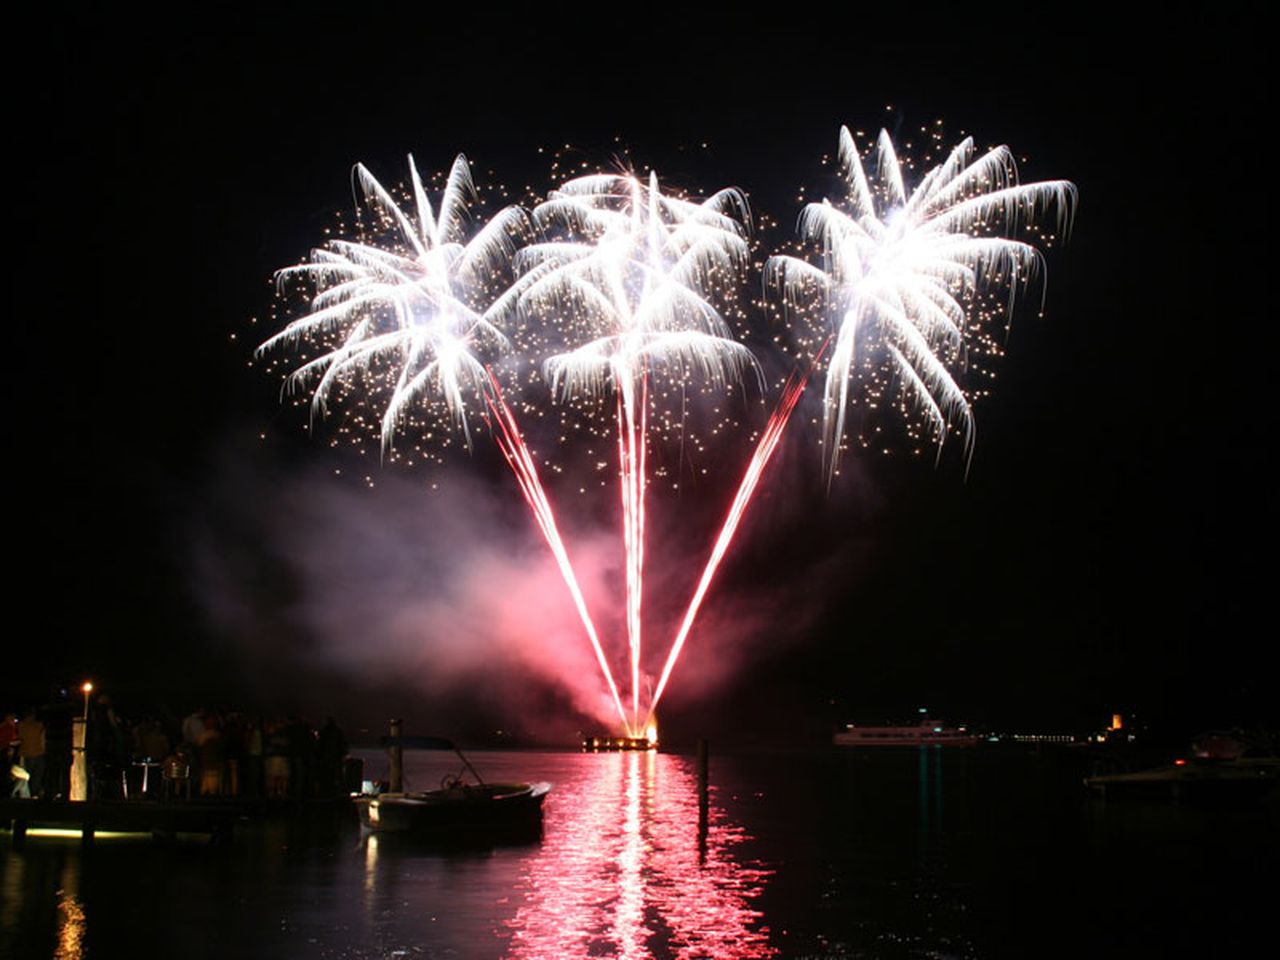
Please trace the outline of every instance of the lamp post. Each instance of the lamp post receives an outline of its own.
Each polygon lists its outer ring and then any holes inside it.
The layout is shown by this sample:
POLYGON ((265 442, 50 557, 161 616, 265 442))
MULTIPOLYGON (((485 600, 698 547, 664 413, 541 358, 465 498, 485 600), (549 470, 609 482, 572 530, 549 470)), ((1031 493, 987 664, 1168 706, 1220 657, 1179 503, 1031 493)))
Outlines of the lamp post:
POLYGON ((86 801, 88 797, 88 782, 86 752, 86 739, 89 710, 89 696, 93 689, 93 683, 87 680, 80 686, 84 696, 84 708, 82 717, 72 719, 72 759, 70 781, 70 801, 86 801))

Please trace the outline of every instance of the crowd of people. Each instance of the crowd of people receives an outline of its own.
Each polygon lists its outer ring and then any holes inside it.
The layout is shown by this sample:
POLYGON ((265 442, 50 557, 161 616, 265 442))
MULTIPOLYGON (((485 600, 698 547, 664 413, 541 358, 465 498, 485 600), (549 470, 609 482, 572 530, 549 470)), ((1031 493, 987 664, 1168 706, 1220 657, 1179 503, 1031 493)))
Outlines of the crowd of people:
POLYGON ((181 719, 170 714, 146 714, 132 720, 118 713, 108 695, 99 695, 84 707, 64 696, 49 703, 6 714, 0 724, 0 749, 9 778, 10 796, 52 799, 69 799, 73 723, 77 717, 86 716, 85 759, 90 798, 113 799, 131 796, 224 797, 301 800, 335 797, 349 789, 343 778, 347 744, 344 734, 331 716, 318 729, 298 716, 271 718, 232 711, 197 708, 181 719))

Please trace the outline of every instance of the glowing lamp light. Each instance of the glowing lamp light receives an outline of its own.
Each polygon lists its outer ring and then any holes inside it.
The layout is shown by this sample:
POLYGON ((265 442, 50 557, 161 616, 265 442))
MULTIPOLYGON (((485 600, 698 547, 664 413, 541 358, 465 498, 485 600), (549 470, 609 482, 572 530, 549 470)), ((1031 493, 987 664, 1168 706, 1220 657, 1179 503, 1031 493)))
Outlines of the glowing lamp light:
POLYGON ((81 689, 84 695, 84 711, 83 716, 87 721, 89 710, 89 697, 94 687, 91 681, 87 680, 82 684, 81 689))
MULTIPOLYGON (((63 839, 82 839, 83 831, 79 828, 32 827, 27 830, 27 836, 63 839)), ((150 840, 152 836, 149 831, 113 831, 95 830, 93 834, 95 840, 119 840, 123 839, 144 840, 150 840)))

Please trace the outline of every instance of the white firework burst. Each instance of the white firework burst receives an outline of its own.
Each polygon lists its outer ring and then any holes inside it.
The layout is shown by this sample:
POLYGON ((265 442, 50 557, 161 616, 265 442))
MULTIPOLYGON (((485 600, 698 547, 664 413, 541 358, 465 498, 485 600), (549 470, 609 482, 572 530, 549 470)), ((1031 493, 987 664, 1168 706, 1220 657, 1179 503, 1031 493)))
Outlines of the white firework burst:
POLYGON ((683 386, 695 379, 720 389, 740 380, 745 370, 756 366, 750 351, 737 341, 711 299, 739 276, 749 257, 746 198, 737 190, 725 189, 700 203, 662 194, 655 173, 645 181, 626 175, 600 174, 569 180, 533 211, 538 227, 559 229, 571 237, 533 244, 516 255, 521 277, 516 286, 521 311, 552 318, 577 346, 547 358, 542 369, 553 393, 564 400, 601 395, 612 389, 617 396, 618 458, 626 562, 627 630, 630 653, 633 730, 640 724, 641 603, 644 562, 648 383, 657 373, 683 386))
POLYGON ((512 257, 518 242, 528 236, 531 224, 525 210, 510 205, 469 235, 471 206, 477 196, 467 159, 461 154, 455 159, 435 209, 430 201, 412 156, 408 157, 416 223, 363 165, 358 163, 352 175, 369 209, 391 230, 391 239, 381 246, 336 238, 313 252, 307 262, 277 271, 277 282, 282 292, 295 282, 305 282, 313 292, 309 311, 259 346, 258 355, 311 338, 327 339, 329 349, 296 369, 285 382, 288 390, 313 385, 312 414, 322 415, 335 388, 346 378, 359 375, 384 362, 398 373, 380 422, 383 451, 390 449, 398 423, 417 401, 440 399, 470 445, 466 398, 483 395, 490 387, 481 352, 500 349, 508 343, 498 324, 516 301, 493 290, 493 278, 512 257))
POLYGON ((1007 290, 1006 312, 1011 311, 1018 291, 1039 273, 1043 259, 1035 246, 1009 235, 1053 209, 1060 229, 1069 225, 1077 199, 1074 185, 1064 180, 1020 184, 1012 151, 1001 145, 977 157, 972 137, 964 140, 908 194, 901 165, 889 135, 881 130, 875 147, 876 179, 869 178, 851 132, 841 127, 839 157, 846 194, 837 204, 827 200, 804 207, 798 227, 803 238, 820 242, 824 254, 821 267, 790 256, 772 256, 766 266, 766 283, 780 289, 787 304, 794 305, 817 290, 832 326, 832 350, 825 380, 824 433, 829 469, 834 472, 843 435, 851 381, 860 350, 880 349, 901 375, 903 388, 935 426, 940 447, 950 424, 958 424, 970 450, 973 433, 971 404, 948 366, 960 357, 975 298, 1007 290))
POLYGON ((543 372, 559 397, 596 396, 616 387, 628 409, 634 406, 634 386, 645 371, 662 371, 682 380, 695 373, 715 386, 737 381, 754 361, 749 351, 737 341, 706 292, 723 278, 736 275, 748 258, 746 199, 736 189, 726 189, 699 203, 662 194, 655 173, 646 182, 630 175, 600 174, 567 181, 533 211, 539 228, 566 227, 576 239, 539 242, 518 251, 517 264, 523 274, 517 286, 522 311, 561 318, 561 326, 572 326, 585 342, 545 360, 543 372))

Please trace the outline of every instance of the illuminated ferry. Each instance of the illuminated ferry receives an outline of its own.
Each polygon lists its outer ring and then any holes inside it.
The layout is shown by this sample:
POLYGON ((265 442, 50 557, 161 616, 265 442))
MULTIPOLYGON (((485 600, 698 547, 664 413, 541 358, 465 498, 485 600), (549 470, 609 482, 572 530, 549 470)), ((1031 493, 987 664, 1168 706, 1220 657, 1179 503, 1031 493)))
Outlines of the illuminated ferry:
POLYGON ((903 725, 869 725, 859 726, 850 724, 834 735, 834 745, 860 747, 940 745, 938 746, 971 746, 976 744, 980 738, 965 726, 949 727, 930 718, 923 708, 916 723, 903 725))

